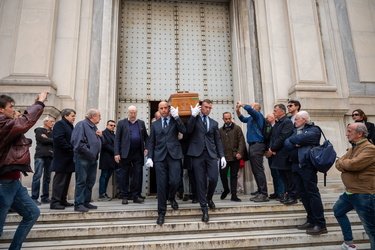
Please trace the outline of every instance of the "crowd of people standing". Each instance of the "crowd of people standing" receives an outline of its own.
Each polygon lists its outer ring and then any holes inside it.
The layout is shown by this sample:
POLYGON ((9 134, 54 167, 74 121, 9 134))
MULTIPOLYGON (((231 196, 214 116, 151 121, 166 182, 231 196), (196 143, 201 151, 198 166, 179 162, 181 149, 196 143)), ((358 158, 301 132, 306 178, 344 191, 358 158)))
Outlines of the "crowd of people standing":
MULTIPOLYGON (((12 243, 12 249, 18 249, 39 216, 38 204, 45 203, 50 205, 50 209, 63 209, 74 205, 74 211, 83 212, 99 208, 93 203, 92 191, 96 180, 98 161, 101 172, 99 183, 99 201, 111 200, 107 193, 109 179, 115 174, 122 204, 143 203, 142 188, 144 166, 154 167, 156 173, 158 225, 164 224, 168 204, 176 211, 179 207, 175 196, 184 179, 188 183, 184 189, 193 203, 199 202, 202 213, 201 222, 209 223, 209 210, 217 208, 213 198, 220 175, 223 188, 220 199, 224 200, 230 193, 232 202, 242 202, 237 193, 237 180, 241 162, 249 160, 256 187, 249 201, 266 202, 275 199, 286 205, 296 204, 299 196, 307 213, 305 223, 296 227, 308 234, 317 235, 327 233, 323 204, 319 193, 317 172, 309 158, 311 148, 320 144, 320 128, 313 123, 308 112, 302 111, 300 101, 289 100, 287 105, 276 104, 272 113, 264 117, 259 103, 244 104, 237 102, 236 113, 240 122, 246 123, 247 132, 245 137, 240 126, 236 124, 230 112, 223 112, 223 126, 209 116, 213 107, 213 102, 207 98, 191 109, 191 115, 185 125, 179 116, 178 107, 173 107, 163 100, 158 106, 158 117, 151 123, 149 136, 144 120, 139 120, 137 106, 128 106, 128 117, 118 122, 108 120, 104 132, 96 128, 102 118, 98 109, 89 109, 83 120, 74 125, 76 113, 73 109, 64 109, 61 113, 62 119, 57 122, 51 117, 43 118, 43 126, 35 129, 36 147, 34 159, 34 171, 30 168, 30 152, 31 140, 23 136, 38 120, 43 113, 44 103, 47 99, 47 92, 42 92, 37 98, 35 103, 17 118, 13 106, 15 102, 10 96, 0 95, 0 135, 4 138, 0 143, 0 236, 9 209, 13 209, 23 217, 12 243), (31 197, 19 181, 21 173, 33 172, 31 197), (269 194, 263 161, 263 157, 267 157, 271 173, 275 193, 269 194), (74 204, 68 201, 67 196, 73 171, 75 174, 74 204), (52 195, 49 199, 49 189, 52 170, 55 174, 52 183, 52 195), (42 182, 41 202, 38 201, 42 182), (240 113, 242 107, 248 114, 240 113), (184 167, 187 173, 183 179, 184 167)), ((355 249, 349 221, 346 215, 352 208, 356 210, 370 239, 371 246, 375 248, 375 177, 375 167, 374 124, 367 121, 367 117, 360 108, 352 112, 354 123, 348 125, 346 134, 353 147, 337 161, 336 167, 341 173, 346 190, 334 206, 334 213, 342 229, 344 237, 343 249, 355 249)))

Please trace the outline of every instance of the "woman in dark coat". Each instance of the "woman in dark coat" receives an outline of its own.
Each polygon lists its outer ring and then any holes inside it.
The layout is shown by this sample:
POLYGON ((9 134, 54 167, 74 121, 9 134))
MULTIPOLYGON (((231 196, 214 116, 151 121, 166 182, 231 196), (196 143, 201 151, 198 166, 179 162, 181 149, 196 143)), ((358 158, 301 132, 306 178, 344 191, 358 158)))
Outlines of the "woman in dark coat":
POLYGON ((354 121, 355 122, 361 122, 365 124, 369 134, 368 135, 367 137, 374 145, 375 141, 375 127, 373 123, 369 122, 367 122, 367 117, 363 110, 359 109, 356 109, 352 111, 352 118, 354 121))

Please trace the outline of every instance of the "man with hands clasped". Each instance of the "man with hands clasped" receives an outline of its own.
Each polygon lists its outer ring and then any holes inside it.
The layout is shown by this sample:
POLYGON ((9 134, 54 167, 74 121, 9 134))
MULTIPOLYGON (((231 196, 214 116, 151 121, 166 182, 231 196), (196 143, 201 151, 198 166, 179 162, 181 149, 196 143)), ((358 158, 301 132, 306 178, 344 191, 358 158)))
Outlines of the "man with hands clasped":
POLYGON ((202 220, 204 222, 209 222, 208 207, 214 210, 215 206, 212 198, 216 188, 219 174, 217 163, 217 158, 221 158, 221 168, 226 168, 226 163, 221 140, 218 125, 216 121, 208 117, 212 108, 212 100, 204 99, 200 107, 198 104, 193 108, 191 106, 191 116, 188 121, 186 127, 190 140, 187 155, 192 157, 192 163, 196 180, 198 199, 203 213, 202 220), (207 186, 207 177, 209 182, 207 186))
POLYGON ((158 111, 160 112, 161 118, 151 124, 151 129, 148 147, 148 158, 146 162, 146 167, 153 167, 155 162, 155 168, 157 188, 158 208, 158 218, 156 222, 159 225, 164 224, 164 219, 167 208, 167 198, 170 200, 171 206, 174 210, 178 210, 178 204, 174 198, 178 187, 180 183, 181 167, 181 160, 183 156, 182 148, 178 138, 179 133, 185 134, 186 130, 185 126, 179 117, 178 112, 178 108, 170 107, 167 102, 163 101, 158 104, 158 111))

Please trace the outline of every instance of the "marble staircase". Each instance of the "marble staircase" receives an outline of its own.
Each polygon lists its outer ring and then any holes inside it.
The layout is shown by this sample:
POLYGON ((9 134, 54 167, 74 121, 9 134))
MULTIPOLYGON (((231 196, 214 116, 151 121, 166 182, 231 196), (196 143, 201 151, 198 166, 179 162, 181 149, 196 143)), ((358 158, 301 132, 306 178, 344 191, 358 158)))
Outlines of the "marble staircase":
MULTIPOLYGON (((41 215, 37 223, 32 229, 23 245, 23 249, 161 249, 165 250, 174 249, 325 249, 339 249, 343 241, 341 231, 333 215, 332 208, 339 195, 338 193, 322 192, 327 223, 328 233, 318 236, 307 235, 304 231, 297 230, 296 226, 305 222, 305 215, 302 203, 286 206, 274 200, 263 203, 257 203, 249 201, 250 195, 241 195, 242 202, 231 202, 228 198, 221 201, 219 195, 215 195, 216 210, 210 210, 210 223, 201 223, 201 212, 198 204, 193 204, 189 201, 179 201, 180 208, 176 210, 169 209, 166 216, 165 224, 160 226, 155 223, 157 216, 156 210, 157 200, 153 197, 147 197, 145 204, 135 204, 131 202, 127 205, 122 205, 121 200, 115 199, 111 201, 92 203, 100 207, 96 210, 91 210, 87 213, 77 213, 71 208, 62 211, 50 210, 48 205, 40 205, 41 215)), ((370 249, 368 238, 356 213, 352 212, 349 216, 352 222, 355 241, 358 249, 370 249)), ((8 214, 3 234, 0 240, 0 249, 7 249, 20 219, 17 214, 8 214)))

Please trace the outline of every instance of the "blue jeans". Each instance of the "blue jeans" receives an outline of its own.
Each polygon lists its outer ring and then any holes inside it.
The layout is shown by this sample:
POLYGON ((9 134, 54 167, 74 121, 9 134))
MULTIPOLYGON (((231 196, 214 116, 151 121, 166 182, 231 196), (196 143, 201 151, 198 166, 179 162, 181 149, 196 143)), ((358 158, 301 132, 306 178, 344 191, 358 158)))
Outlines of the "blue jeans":
POLYGON ((99 195, 103 195, 106 194, 106 191, 110 177, 112 176, 113 170, 114 169, 102 169, 99 181, 99 195))
POLYGON ((5 220, 10 207, 18 213, 18 214, 22 216, 22 220, 19 225, 15 233, 10 246, 9 249, 21 249, 23 242, 40 215, 40 211, 29 195, 26 188, 22 186, 20 180, 0 179, 0 237, 2 234, 5 220))
POLYGON ((76 181, 75 194, 75 207, 78 207, 80 205, 85 205, 91 202, 92 196, 92 189, 95 183, 97 170, 97 160, 89 160, 80 156, 75 154, 73 159, 75 166, 76 181))
POLYGON ((43 173, 43 177, 42 192, 41 199, 42 201, 46 200, 49 196, 49 187, 51 175, 51 167, 52 157, 43 157, 39 158, 35 158, 34 163, 34 173, 32 183, 32 199, 38 200, 37 199, 39 198, 40 186, 40 180, 43 173))
MULTIPOLYGON (((284 186, 280 176, 279 171, 280 170, 276 169, 270 167, 270 170, 272 178, 274 190, 274 194, 279 195, 284 195, 284 186)), ((273 165, 272 164, 272 158, 271 156, 268 160, 269 166, 273 165)))
POLYGON ((341 228, 345 241, 353 241, 353 237, 350 222, 347 216, 347 213, 352 210, 355 209, 359 217, 370 240, 371 249, 375 249, 375 194, 353 194, 349 195, 345 193, 343 193, 335 204, 333 208, 334 214, 341 228))

